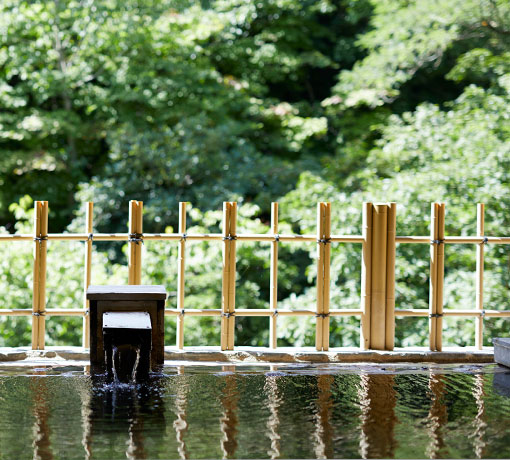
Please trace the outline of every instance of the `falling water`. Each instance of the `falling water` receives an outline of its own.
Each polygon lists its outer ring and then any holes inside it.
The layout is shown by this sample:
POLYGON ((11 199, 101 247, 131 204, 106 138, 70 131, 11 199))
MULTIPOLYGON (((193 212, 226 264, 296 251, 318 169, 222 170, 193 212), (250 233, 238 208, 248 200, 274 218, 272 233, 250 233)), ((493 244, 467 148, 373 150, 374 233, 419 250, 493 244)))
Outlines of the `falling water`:
POLYGON ((140 361, 141 349, 140 345, 121 345, 123 346, 112 345, 112 366, 111 373, 113 376, 114 383, 136 383, 138 366, 140 361))

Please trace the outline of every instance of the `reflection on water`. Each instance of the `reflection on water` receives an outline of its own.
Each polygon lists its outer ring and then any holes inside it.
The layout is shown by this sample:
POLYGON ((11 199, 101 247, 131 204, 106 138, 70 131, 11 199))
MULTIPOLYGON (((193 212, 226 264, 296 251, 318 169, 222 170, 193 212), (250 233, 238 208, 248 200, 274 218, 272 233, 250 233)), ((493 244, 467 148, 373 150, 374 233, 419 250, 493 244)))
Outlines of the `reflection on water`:
POLYGON ((105 383, 103 379, 92 378, 92 387, 87 399, 88 407, 82 410, 84 430, 87 434, 83 439, 86 454, 88 458, 101 458, 102 453, 95 454, 93 447, 95 439, 103 437, 105 433, 124 433, 126 437, 125 444, 125 457, 129 459, 143 459, 148 458, 145 432, 150 430, 150 436, 164 436, 166 429, 165 407, 161 377, 153 376, 149 382, 141 384, 105 383), (146 424, 151 428, 146 430, 146 424))
POLYGON ((318 393, 317 404, 315 440, 315 447, 314 451, 316 458, 333 458, 333 444, 332 440, 333 428, 331 422, 331 417, 333 408, 333 404, 331 388, 334 382, 334 375, 318 375, 317 380, 318 393))
MULTIPOLYGON (((223 458, 235 458, 235 453, 238 445, 236 440, 238 420, 237 413, 237 405, 239 400, 239 396, 235 374, 225 375, 224 386, 222 390, 221 399, 221 403, 223 407, 223 412, 220 421, 223 437, 221 440, 221 446, 223 454, 223 458)), ((223 366, 223 372, 235 372, 235 366, 223 366)))
POLYGON ((267 368, 241 366, 205 367, 168 367, 145 384, 107 384, 99 378, 91 378, 87 370, 75 368, 62 370, 26 368, 10 373, 0 368, 0 458, 32 458, 44 460, 55 458, 222 458, 332 458, 336 457, 389 458, 486 458, 510 456, 510 400, 503 387, 510 375, 495 366, 412 368, 402 366, 391 371, 375 366, 355 370, 354 366, 315 366, 282 366, 267 368))
MULTIPOLYGON (((177 393, 175 403, 176 407, 177 417, 173 422, 173 426, 176 433, 176 438, 178 445, 177 449, 180 459, 189 459, 186 448, 185 439, 184 439, 188 426, 186 418, 186 411, 188 396, 188 387, 184 385, 177 385, 177 393)), ((178 375, 184 375, 184 370, 183 366, 179 366, 178 371, 178 375)))
POLYGON ((484 385, 484 375, 480 374, 475 375, 475 380, 473 390, 473 394, 477 408, 477 412, 473 421, 474 429, 473 438, 474 450, 476 458, 484 458, 484 454, 486 443, 484 439, 487 423, 485 422, 484 385))
POLYGON ((266 424, 267 430, 266 434, 270 441, 270 449, 267 450, 267 454, 268 458, 273 459, 280 457, 280 441, 279 428, 280 424, 279 415, 279 408, 282 402, 282 399, 279 393, 278 386, 278 380, 280 377, 275 372, 275 366, 271 366, 271 372, 265 376, 264 390, 265 392, 267 402, 267 406, 269 410, 269 416, 266 424))
MULTIPOLYGON (((47 390, 46 380, 35 377, 30 377, 30 386, 33 397, 33 413, 35 421, 33 427, 33 455, 34 459, 48 460, 53 459, 53 455, 50 443, 50 434, 51 432, 48 419, 49 419, 50 410, 46 396, 47 390)), ((44 371, 37 371, 36 375, 45 375, 44 371)))
POLYGON ((359 398, 362 411, 360 427, 361 434, 360 439, 360 453, 363 458, 394 458, 396 443, 394 436, 394 429, 397 419, 395 415, 396 397, 394 386, 395 384, 393 375, 376 374, 372 375, 362 374, 360 378, 359 398))
POLYGON ((444 402, 446 394, 444 379, 444 375, 438 375, 431 373, 428 386, 430 391, 430 397, 432 401, 428 417, 428 424, 430 440, 427 450, 428 457, 434 459, 439 458, 443 458, 445 454, 444 452, 445 444, 443 437, 443 428, 446 423, 448 418, 447 407, 444 402))

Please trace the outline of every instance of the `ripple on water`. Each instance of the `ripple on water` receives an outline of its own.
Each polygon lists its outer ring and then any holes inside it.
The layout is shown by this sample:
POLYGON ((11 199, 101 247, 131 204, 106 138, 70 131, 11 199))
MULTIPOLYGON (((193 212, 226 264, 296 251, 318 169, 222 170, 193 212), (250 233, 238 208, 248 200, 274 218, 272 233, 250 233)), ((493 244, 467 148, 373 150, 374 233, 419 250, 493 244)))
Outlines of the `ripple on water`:
POLYGON ((108 383, 103 376, 90 377, 84 368, 71 366, 39 367, 0 367, 0 452, 7 458, 80 458, 88 455, 94 458, 154 458, 209 458, 213 457, 242 458, 390 457, 401 458, 418 457, 473 458, 510 457, 510 397, 501 389, 510 375, 507 370, 491 365, 397 365, 247 366, 169 367, 151 375, 147 383, 108 383))

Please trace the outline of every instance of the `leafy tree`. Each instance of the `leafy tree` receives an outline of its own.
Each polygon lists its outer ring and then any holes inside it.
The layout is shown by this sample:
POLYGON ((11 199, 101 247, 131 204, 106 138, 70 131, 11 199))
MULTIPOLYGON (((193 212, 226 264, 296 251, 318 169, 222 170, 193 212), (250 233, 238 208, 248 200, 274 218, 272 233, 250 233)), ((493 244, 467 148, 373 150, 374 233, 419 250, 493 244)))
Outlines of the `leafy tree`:
MULTIPOLYGON (((50 231, 83 229, 83 216, 76 203, 87 199, 96 202, 96 230, 125 231, 127 212, 122 204, 133 198, 145 201, 145 231, 163 231, 175 223, 178 201, 191 201, 190 231, 218 231, 221 222, 220 203, 235 198, 241 205, 239 227, 262 233, 267 231, 269 203, 281 198, 281 226, 291 232, 314 232, 316 201, 334 202, 334 233, 360 233, 361 201, 398 201, 398 229, 401 234, 427 235, 430 201, 446 201, 448 235, 475 233, 475 202, 486 202, 487 234, 503 234, 508 228, 510 54, 508 43, 510 8, 505 0, 412 0, 305 0, 207 2, 134 0, 102 2, 63 0, 41 2, 5 0, 0 6, 0 216, 5 231, 30 232, 30 198, 50 200, 50 231)), ((315 244, 296 246, 281 244, 279 302, 282 307, 315 307, 315 244)), ((189 245, 187 307, 219 308, 221 244, 202 243, 189 245)), ((48 280, 49 305, 74 308, 82 304, 81 267, 76 261, 77 244, 49 244, 50 273, 48 280)), ((428 307, 428 246, 400 245, 397 252, 397 306, 407 308, 428 307)), ((268 248, 265 244, 239 244, 237 299, 242 308, 262 308, 268 305, 268 248)), ((31 247, 21 242, 19 252, 0 245, 0 278, 6 306, 14 309, 30 306, 31 247)), ((474 300, 474 247, 446 247, 445 306, 467 308, 474 300)), ((337 308, 359 306, 360 250, 355 244, 333 247, 331 304, 337 308)), ((488 246, 486 261, 486 308, 501 308, 509 296, 508 252, 505 246, 488 246)), ((174 293, 176 245, 150 242, 144 248, 144 282, 164 284, 174 293)), ((94 282, 124 282, 127 276, 122 244, 96 245, 94 282)), ((313 319, 280 318, 280 344, 312 345, 314 340, 313 319)), ((427 320, 407 318, 397 321, 397 345, 426 344, 427 320)), ((267 342, 267 319, 236 319, 238 343, 259 345, 267 342)), ((79 342, 80 320, 48 319, 49 343, 79 342)), ((188 319, 190 344, 218 343, 217 319, 188 319)), ((359 319, 340 318, 332 321, 332 345, 357 345, 359 319)), ((28 321, 23 318, 0 317, 3 344, 29 342, 28 321)), ((473 340, 473 320, 447 320, 446 343, 467 344, 473 340)), ((486 320, 490 335, 507 331, 506 320, 486 320)), ((167 325, 168 342, 173 340, 175 327, 170 319, 167 325)))
POLYGON ((179 198, 213 209, 224 198, 235 193, 266 207, 271 199, 290 190, 300 170, 313 164, 302 160, 317 153, 312 144, 322 141, 328 125, 318 102, 328 91, 339 63, 353 64, 355 25, 366 23, 366 2, 292 1, 254 3, 244 0, 229 3, 220 1, 201 6, 193 2, 174 0, 138 0, 102 2, 63 0, 32 2, 6 0, 0 7, 0 107, 0 147, 8 154, 0 163, 1 196, 0 219, 13 230, 8 205, 26 194, 53 202, 52 221, 59 231, 69 222, 76 205, 74 193, 82 182, 80 198, 100 195, 105 218, 114 224, 122 220, 114 202, 135 196, 156 209, 166 209, 163 217, 171 217, 179 198), (334 46, 341 36, 345 56, 334 46))

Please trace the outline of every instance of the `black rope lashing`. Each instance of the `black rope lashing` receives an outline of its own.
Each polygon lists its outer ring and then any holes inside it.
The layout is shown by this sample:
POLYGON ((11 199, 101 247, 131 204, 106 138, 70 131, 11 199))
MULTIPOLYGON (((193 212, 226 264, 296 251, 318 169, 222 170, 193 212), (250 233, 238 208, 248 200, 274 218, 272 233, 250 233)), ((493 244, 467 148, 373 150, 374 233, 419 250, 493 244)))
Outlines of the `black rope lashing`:
POLYGON ((233 241, 237 240, 237 236, 229 235, 223 237, 223 241, 229 240, 227 241, 233 241))
POLYGON ((484 318, 486 314, 485 310, 481 310, 480 313, 480 317, 483 318, 484 318))
POLYGON ((32 316, 41 317, 45 316, 46 314, 46 312, 45 311, 42 311, 38 312, 32 312, 32 316))
POLYGON ((235 317, 235 313, 233 312, 222 312, 222 316, 226 318, 235 317))
POLYGON ((277 317, 278 315, 278 310, 274 310, 272 313, 273 318, 274 317, 277 317))
POLYGON ((142 246, 144 243, 143 238, 143 234, 141 233, 130 233, 129 236, 128 242, 137 244, 142 243, 142 246))
POLYGON ((323 239, 317 239, 317 243, 320 244, 320 243, 324 244, 328 244, 331 243, 331 238, 325 238, 323 239))
POLYGON ((444 244, 444 240, 442 239, 439 239, 435 240, 430 240, 431 245, 432 244, 436 244, 441 245, 439 244, 444 244))
POLYGON ((484 245, 489 243, 489 241, 488 237, 484 237, 482 242, 479 244, 484 245))
POLYGON ((443 317, 443 314, 435 313, 431 313, 430 315, 429 313, 429 318, 439 318, 443 317))
POLYGON ((275 234, 274 236, 274 240, 275 242, 279 242, 280 240, 280 236, 279 234, 275 234))
POLYGON ((330 314, 328 313, 318 313, 314 316, 317 317, 326 318, 330 316, 330 314))
POLYGON ((185 309, 181 309, 180 313, 179 314, 180 316, 184 316, 186 312, 185 309))
POLYGON ((94 237, 94 234, 93 233, 89 233, 87 239, 87 241, 93 241, 94 237))
POLYGON ((84 316, 87 317, 85 316, 89 316, 89 309, 86 309, 84 312, 84 316))
POLYGON ((38 236, 40 237, 35 237, 32 239, 36 242, 42 243, 42 241, 46 241, 48 240, 48 236, 38 236))
POLYGON ((181 240, 180 241, 186 242, 187 238, 187 233, 183 233, 181 236, 181 240))

